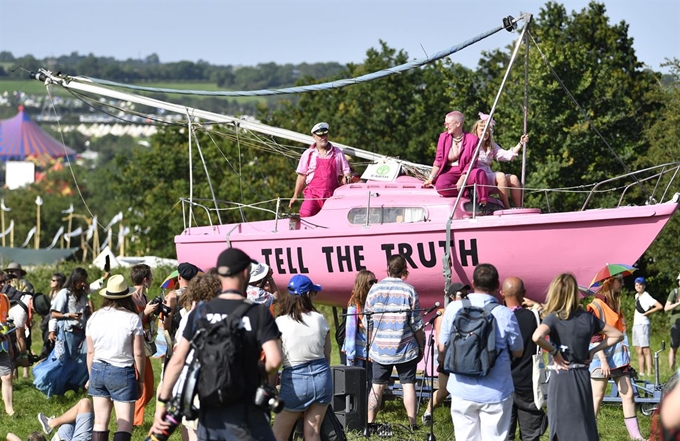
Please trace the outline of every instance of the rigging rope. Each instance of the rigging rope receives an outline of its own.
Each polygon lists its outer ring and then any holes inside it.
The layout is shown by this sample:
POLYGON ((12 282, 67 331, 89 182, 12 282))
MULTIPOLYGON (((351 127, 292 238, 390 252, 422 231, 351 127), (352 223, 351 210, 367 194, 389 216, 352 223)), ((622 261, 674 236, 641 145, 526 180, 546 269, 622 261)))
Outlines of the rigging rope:
MULTIPOLYGON (((340 88, 386 77, 418 68, 451 55, 488 37, 508 27, 506 23, 454 46, 436 53, 431 56, 379 71, 367 74, 354 78, 349 78, 318 84, 277 89, 265 89, 249 91, 222 91, 188 90, 165 88, 159 88, 131 85, 90 77, 83 77, 97 84, 140 91, 180 94, 202 96, 243 97, 252 96, 267 96, 291 94, 340 88)), ((524 14, 510 22, 514 23, 524 20, 527 14, 524 14)))

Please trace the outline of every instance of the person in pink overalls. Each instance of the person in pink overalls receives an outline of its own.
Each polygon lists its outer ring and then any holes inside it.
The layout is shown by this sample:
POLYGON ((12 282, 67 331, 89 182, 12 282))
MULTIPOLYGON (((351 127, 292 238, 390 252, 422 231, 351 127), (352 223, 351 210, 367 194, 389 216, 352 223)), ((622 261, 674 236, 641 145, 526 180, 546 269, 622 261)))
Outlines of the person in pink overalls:
POLYGON ((486 175, 482 169, 469 167, 479 140, 477 136, 463 131, 464 116, 461 112, 453 111, 446 115, 444 124, 446 129, 439 137, 435 159, 430 177, 423 183, 424 187, 434 186, 438 193, 445 197, 455 197, 461 189, 465 179, 465 175, 469 170, 470 174, 466 186, 471 187, 476 183, 477 199, 480 206, 485 206, 489 197, 489 189, 486 175))
POLYGON ((289 204, 291 208, 296 201, 300 192, 304 188, 303 194, 305 198, 300 209, 300 217, 309 217, 319 213, 326 199, 330 197, 340 184, 340 176, 343 183, 349 183, 351 179, 351 172, 349 164, 341 150, 333 146, 328 140, 329 124, 325 122, 315 124, 311 131, 315 142, 302 154, 296 171, 298 175, 296 180, 294 192, 289 204))

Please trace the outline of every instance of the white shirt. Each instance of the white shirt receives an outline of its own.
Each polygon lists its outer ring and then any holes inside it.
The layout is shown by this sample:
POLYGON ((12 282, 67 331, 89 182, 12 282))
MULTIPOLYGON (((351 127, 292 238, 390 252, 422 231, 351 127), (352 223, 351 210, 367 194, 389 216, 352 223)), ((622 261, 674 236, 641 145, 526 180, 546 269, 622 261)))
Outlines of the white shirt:
POLYGON ((103 361, 117 367, 126 367, 134 365, 133 346, 133 340, 136 335, 143 335, 142 323, 138 314, 110 307, 106 307, 97 311, 91 316, 86 325, 86 336, 92 339, 94 350, 94 356, 93 361, 103 361))
POLYGON ((314 312, 310 312, 302 315, 303 323, 297 322, 288 315, 280 316, 275 320, 281 334, 283 354, 284 355, 283 364, 284 367, 292 367, 307 362, 325 358, 325 341, 330 329, 324 317, 320 313, 314 312))
MULTIPOLYGON (((656 301, 652 296, 645 291, 642 295, 635 293, 635 298, 636 302, 639 298, 640 304, 645 311, 647 311, 652 307, 653 307, 656 301)), ((650 319, 639 312, 635 307, 633 325, 650 325, 650 319)))
MULTIPOLYGON (((13 320, 14 323, 17 328, 25 328, 28 316, 26 310, 18 303, 11 307, 8 314, 8 318, 13 320)), ((21 296, 21 301, 28 309, 32 296, 29 294, 21 296)))

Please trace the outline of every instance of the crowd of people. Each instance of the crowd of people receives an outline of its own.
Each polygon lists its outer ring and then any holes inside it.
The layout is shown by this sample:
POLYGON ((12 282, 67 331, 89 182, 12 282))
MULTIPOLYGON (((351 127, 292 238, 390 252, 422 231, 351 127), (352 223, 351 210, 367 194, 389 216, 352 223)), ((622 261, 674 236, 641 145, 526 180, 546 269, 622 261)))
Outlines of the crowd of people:
MULTIPOLYGON (((242 390, 240 397, 226 406, 195 398, 193 405, 198 419, 183 419, 180 431, 184 440, 251 439, 286 441, 300 418, 305 440, 321 440, 321 427, 333 395, 330 326, 314 305, 314 298, 323 288, 305 275, 294 275, 283 292, 273 282, 271 268, 253 260, 241 250, 230 248, 221 253, 214 267, 205 272, 187 261, 178 266, 178 288, 165 295, 165 315, 156 300, 145 296, 153 278, 150 267, 142 264, 130 268, 129 281, 121 274, 106 276, 90 285, 84 268, 75 268, 68 278, 55 273, 51 280, 49 318, 41 322, 48 357, 34 368, 35 385, 48 394, 86 387, 89 395, 60 416, 37 415, 43 432, 60 440, 109 440, 112 426, 114 441, 131 440, 133 428, 142 424, 147 403, 156 397, 156 412, 150 434, 161 434, 180 423, 167 416, 167 405, 182 390, 191 359, 201 357, 198 334, 234 314, 244 334, 242 390), (157 391, 150 362, 157 324, 171 342, 157 391), (279 398, 258 398, 264 385, 279 386, 279 398), (98 292, 102 304, 95 312, 91 294, 98 292), (277 402, 281 406, 272 426, 269 415, 277 402)), ((550 439, 598 439, 597 415, 609 378, 615 380, 622 400, 624 421, 631 439, 644 439, 638 426, 632 388, 625 320, 621 307, 622 277, 607 277, 592 302, 584 309, 576 280, 568 273, 558 275, 549 286, 545 305, 529 301, 521 278, 507 277, 502 283, 494 265, 480 264, 474 270, 471 286, 460 283, 451 284, 443 314, 435 320, 439 387, 421 417, 422 424, 432 424, 432 411, 451 394, 451 419, 456 439, 503 440, 512 439, 537 440, 548 430, 550 439), (471 375, 449 370, 444 359, 456 318, 468 307, 484 308, 494 319, 496 360, 485 375, 471 375), (547 412, 533 403, 532 354, 549 352, 553 373, 548 384, 547 412)), ((403 390, 403 403, 411 430, 417 430, 416 370, 425 350, 424 322, 416 288, 408 283, 409 270, 404 256, 394 254, 386 263, 387 276, 380 281, 371 270, 358 271, 348 308, 343 350, 348 365, 369 369, 368 423, 376 422, 384 393, 395 369, 403 390)), ((0 363, 6 414, 14 413, 11 386, 15 364, 10 358, 11 339, 3 336, 0 363)), ((645 318, 662 308, 645 290, 645 279, 635 278, 636 313, 645 318)), ((632 337, 645 369, 650 369, 643 350, 649 347, 649 323, 635 321, 632 337)), ((25 327, 15 293, 11 304, 6 293, 8 312, 25 327)), ((661 416, 668 434, 678 430, 674 417, 668 410, 661 416)), ((669 295, 665 309, 672 312, 680 307, 677 287, 669 295)), ((671 323, 671 350, 679 347, 678 322, 671 323)), ((35 298, 23 293, 24 299, 36 311, 35 298)), ((26 290, 25 273, 19 272, 20 287, 26 290)), ((674 369, 674 351, 668 361, 674 369)), ((1 272, 0 285, 5 281, 6 272, 1 272)), ((18 441, 17 435, 9 434, 7 439, 18 441)), ((30 439, 42 439, 37 431, 30 439)), ((680 400, 674 393, 667 400, 680 400)))

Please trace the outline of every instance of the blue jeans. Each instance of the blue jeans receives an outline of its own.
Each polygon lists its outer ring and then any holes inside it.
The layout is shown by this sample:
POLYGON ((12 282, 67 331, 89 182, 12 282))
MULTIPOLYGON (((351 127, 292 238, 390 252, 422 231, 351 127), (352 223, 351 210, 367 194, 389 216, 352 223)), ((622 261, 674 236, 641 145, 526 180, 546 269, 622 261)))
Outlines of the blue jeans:
POLYGON ((97 361, 92 364, 89 389, 89 394, 94 397, 106 397, 115 402, 135 402, 137 399, 137 383, 134 366, 124 367, 117 367, 101 361, 97 361))
POLYGON ((284 402, 284 409, 293 412, 301 412, 308 408, 312 403, 326 404, 330 404, 333 391, 331 370, 329 364, 325 358, 305 363, 291 367, 285 367, 281 375, 281 384, 280 397, 284 402))

